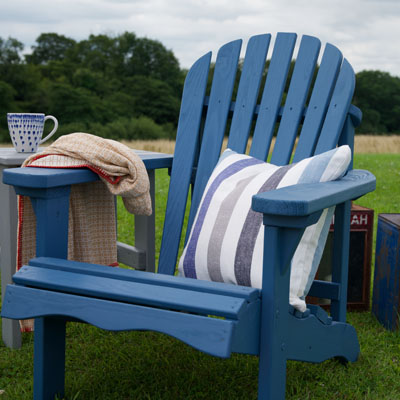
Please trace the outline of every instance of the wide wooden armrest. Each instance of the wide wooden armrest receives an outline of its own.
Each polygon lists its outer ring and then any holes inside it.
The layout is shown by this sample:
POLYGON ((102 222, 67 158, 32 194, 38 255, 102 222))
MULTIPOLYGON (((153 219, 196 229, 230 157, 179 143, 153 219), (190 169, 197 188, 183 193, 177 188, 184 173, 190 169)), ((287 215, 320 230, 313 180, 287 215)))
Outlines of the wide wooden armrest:
POLYGON ((18 187, 47 189, 99 180, 98 175, 86 168, 63 169, 57 168, 37 168, 29 167, 27 168, 13 168, 4 170, 3 175, 3 183, 18 187))
MULTIPOLYGON (((30 167, 26 168, 13 168, 4 170, 3 175, 3 183, 19 187, 30 188, 46 189, 82 183, 95 181, 99 179, 98 175, 87 168, 49 168, 30 167)), ((141 158, 147 170, 151 170, 161 168, 171 168, 174 155, 153 152, 139 151, 135 151, 141 158)))
POLYGON ((310 184, 300 184, 289 186, 255 195, 252 201, 252 210, 270 215, 301 217, 307 216, 334 205, 358 198, 375 189, 376 185, 376 179, 374 175, 367 171, 363 170, 352 170, 345 176, 339 180, 327 182, 310 184))

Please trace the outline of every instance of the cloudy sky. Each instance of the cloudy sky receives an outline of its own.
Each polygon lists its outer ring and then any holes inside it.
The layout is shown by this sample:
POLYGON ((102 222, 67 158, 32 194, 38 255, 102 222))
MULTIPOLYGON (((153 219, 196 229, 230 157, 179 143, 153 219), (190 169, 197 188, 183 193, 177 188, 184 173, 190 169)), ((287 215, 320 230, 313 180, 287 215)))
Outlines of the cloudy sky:
POLYGON ((295 32, 319 37, 323 43, 329 42, 338 46, 357 72, 366 69, 379 69, 400 77, 400 0, 67 0, 0 0, 0 37, 4 39, 10 36, 16 38, 25 44, 28 51, 40 33, 56 32, 77 40, 85 39, 91 34, 104 34, 115 35, 128 31, 133 31, 139 36, 158 40, 174 52, 182 67, 188 67, 200 56, 211 49, 214 53, 222 44, 241 37, 246 41, 254 34, 269 32, 274 34, 279 31, 295 32))

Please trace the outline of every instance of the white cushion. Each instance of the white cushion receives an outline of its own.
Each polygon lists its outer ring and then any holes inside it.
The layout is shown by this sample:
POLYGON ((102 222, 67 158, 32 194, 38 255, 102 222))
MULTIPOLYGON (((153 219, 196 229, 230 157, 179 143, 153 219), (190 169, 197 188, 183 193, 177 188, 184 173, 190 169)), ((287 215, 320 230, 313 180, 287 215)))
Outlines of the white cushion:
MULTIPOLYGON (((251 210, 251 200, 255 194, 300 183, 314 183, 335 180, 344 175, 352 158, 349 146, 342 146, 330 151, 308 158, 296 163, 280 167, 227 149, 222 155, 206 186, 186 245, 179 262, 179 273, 183 276, 206 280, 217 281, 261 288, 263 259, 263 241, 264 231, 262 221, 262 214, 251 210)), ((333 207, 324 210, 317 223, 307 227, 292 259, 289 303, 301 312, 306 310, 305 298, 313 281, 322 255, 334 209, 333 207)))

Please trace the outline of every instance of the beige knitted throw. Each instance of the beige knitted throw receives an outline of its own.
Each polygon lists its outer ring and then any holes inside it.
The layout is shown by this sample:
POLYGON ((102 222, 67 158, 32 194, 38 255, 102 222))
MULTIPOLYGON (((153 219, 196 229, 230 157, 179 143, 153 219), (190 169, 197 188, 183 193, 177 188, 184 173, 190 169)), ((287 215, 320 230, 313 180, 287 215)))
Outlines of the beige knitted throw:
MULTIPOLYGON (((140 158, 133 150, 118 142, 84 133, 74 133, 61 137, 41 153, 33 154, 23 163, 23 167, 78 168, 86 167, 97 173, 102 180, 94 182, 74 185, 71 188, 69 216, 68 249, 68 259, 85 262, 116 266, 117 262, 116 229, 114 195, 120 195, 128 212, 140 215, 150 215, 152 211, 148 177, 145 166, 140 158)), ((36 220, 29 197, 19 196, 18 207, 19 212, 17 254, 17 270, 35 256, 36 240, 35 236, 36 228, 36 220)), ((33 327, 33 320, 21 321, 21 330, 26 331, 31 331, 33 327)))

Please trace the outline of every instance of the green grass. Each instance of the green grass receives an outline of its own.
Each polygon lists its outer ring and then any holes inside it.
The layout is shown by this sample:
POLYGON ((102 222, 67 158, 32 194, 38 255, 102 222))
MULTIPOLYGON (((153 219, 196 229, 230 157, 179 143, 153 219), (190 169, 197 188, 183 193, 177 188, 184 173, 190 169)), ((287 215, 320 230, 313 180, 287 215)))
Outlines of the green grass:
MULTIPOLYGON (((71 323, 67 327, 66 399, 172 399, 257 399, 258 357, 234 354, 229 360, 218 359, 201 353, 176 340, 160 334, 139 332, 112 333, 81 324, 71 323)), ((400 333, 386 331, 369 312, 349 313, 348 320, 357 330, 361 346, 361 357, 356 363, 345 366, 332 359, 321 364, 309 364, 297 362, 288 362, 287 377, 287 399, 315 399, 319 400, 340 399, 362 399, 393 400, 400 399, 400 333)), ((361 199, 357 203, 375 210, 375 218, 382 212, 400 212, 400 155, 390 154, 375 155, 358 155, 355 159, 355 168, 368 169, 377 176, 377 190, 361 199)), ((5 391, 0 400, 32 399, 32 372, 33 338, 32 334, 23 334, 23 349, 15 351, 6 348, 0 343, 0 389, 5 391)), ((168 180, 167 173, 158 172, 156 176, 157 192, 156 214, 157 222, 157 249, 159 249, 168 180)), ((133 243, 133 218, 119 209, 119 239, 133 243)))

